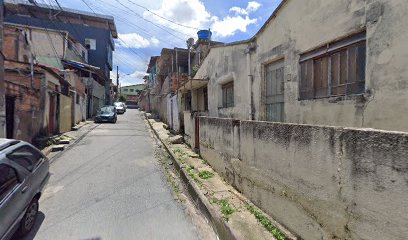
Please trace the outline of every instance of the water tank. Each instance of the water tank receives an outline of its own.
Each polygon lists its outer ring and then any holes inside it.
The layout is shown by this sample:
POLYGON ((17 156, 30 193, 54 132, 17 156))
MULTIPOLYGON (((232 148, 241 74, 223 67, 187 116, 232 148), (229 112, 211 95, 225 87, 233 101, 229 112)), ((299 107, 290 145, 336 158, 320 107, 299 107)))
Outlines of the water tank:
POLYGON ((197 32, 198 38, 199 39, 211 40, 212 32, 209 30, 201 30, 197 32))

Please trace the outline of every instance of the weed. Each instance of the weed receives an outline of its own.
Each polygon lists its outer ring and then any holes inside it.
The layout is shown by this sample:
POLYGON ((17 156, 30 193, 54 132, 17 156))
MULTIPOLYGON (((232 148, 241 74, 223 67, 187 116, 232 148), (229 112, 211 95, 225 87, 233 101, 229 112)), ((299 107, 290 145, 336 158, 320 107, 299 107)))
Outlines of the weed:
POLYGON ((214 176, 214 173, 206 170, 202 171, 200 171, 198 175, 200 178, 204 179, 208 179, 214 176))
POLYGON ((201 181, 196 175, 197 174, 194 174, 193 170, 195 169, 194 166, 190 165, 186 168, 186 170, 188 174, 200 187, 202 186, 202 182, 201 181))
POLYGON ((277 240, 285 240, 286 238, 283 233, 281 233, 279 229, 274 226, 269 219, 262 214, 260 210, 251 205, 247 204, 247 208, 256 218, 277 240))
POLYGON ((225 220, 228 221, 230 217, 235 211, 235 210, 236 209, 232 208, 227 199, 222 199, 218 201, 217 201, 221 208, 221 211, 224 216, 225 220))

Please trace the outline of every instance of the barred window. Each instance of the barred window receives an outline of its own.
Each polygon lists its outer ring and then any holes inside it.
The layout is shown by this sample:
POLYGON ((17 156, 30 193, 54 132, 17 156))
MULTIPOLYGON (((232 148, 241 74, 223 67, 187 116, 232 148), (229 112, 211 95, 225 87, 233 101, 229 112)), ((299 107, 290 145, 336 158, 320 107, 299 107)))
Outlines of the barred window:
POLYGON ((365 31, 346 39, 332 43, 315 51, 302 55, 300 62, 301 67, 300 90, 300 100, 339 96, 344 96, 364 93, 365 89, 366 50, 365 31))

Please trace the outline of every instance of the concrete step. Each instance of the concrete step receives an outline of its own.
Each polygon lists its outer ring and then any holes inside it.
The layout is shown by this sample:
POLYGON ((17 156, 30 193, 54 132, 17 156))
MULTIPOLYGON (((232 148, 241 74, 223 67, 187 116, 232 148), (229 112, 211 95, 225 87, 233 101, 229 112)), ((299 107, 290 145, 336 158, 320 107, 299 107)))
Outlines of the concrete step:
POLYGON ((63 151, 65 149, 65 145, 61 144, 57 144, 59 145, 53 145, 51 150, 52 152, 63 151))
POLYGON ((60 139, 58 142, 58 144, 69 144, 70 142, 70 140, 66 139, 60 139))

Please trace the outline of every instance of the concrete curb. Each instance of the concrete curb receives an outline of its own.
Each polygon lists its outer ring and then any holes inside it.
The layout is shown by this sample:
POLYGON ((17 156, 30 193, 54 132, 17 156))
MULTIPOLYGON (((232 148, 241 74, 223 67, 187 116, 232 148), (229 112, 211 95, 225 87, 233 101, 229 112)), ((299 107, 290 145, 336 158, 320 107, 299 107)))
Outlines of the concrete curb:
POLYGON ((158 139, 163 145, 165 149, 172 158, 175 167, 182 181, 187 187, 187 191, 194 203, 209 221, 215 230, 220 239, 233 240, 239 239, 233 232, 231 228, 224 220, 222 215, 217 212, 217 211, 203 194, 196 186, 194 181, 188 174, 184 168, 176 159, 173 152, 169 149, 167 145, 160 137, 153 127, 149 120, 148 116, 144 113, 145 118, 153 132, 158 139))

